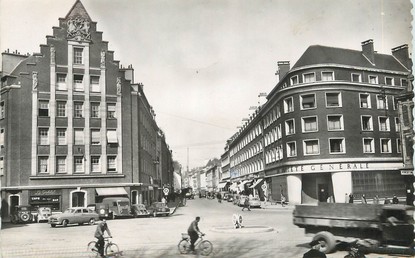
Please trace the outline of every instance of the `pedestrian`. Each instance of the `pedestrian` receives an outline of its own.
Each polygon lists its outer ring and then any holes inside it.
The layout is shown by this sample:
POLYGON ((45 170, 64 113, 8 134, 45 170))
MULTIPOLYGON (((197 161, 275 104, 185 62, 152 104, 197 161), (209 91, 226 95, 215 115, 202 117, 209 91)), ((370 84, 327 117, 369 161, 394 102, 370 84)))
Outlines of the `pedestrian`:
POLYGON ((399 201, 396 195, 394 195, 392 201, 393 204, 399 204, 399 201))
POLYGON ((282 207, 285 207, 286 202, 286 198, 284 194, 281 194, 281 203, 282 207))
POLYGON ((305 253, 304 252, 303 258, 325 258, 327 257, 324 253, 319 250, 321 246, 320 242, 316 240, 313 241, 309 243, 309 244, 311 248, 310 250, 305 253))
POLYGON ((109 229, 105 219, 103 219, 97 226, 94 236, 97 240, 95 247, 98 251, 101 257, 104 257, 104 244, 105 246, 104 235, 106 231, 108 235, 110 237, 112 237, 111 233, 109 229))
POLYGON ((350 193, 349 196, 349 203, 354 203, 354 197, 352 193, 350 193))
POLYGON ((194 254, 195 250, 194 251, 195 247, 194 245, 197 240, 199 237, 199 235, 204 235, 199 229, 198 224, 200 220, 200 218, 201 217, 197 216, 194 221, 192 221, 189 227, 187 232, 190 237, 190 249, 194 254))
POLYGON ((366 257, 359 249, 358 244, 357 246, 357 241, 353 242, 352 242, 349 247, 349 253, 343 258, 366 258, 366 257))
POLYGON ((387 198, 389 197, 385 197, 384 204, 390 204, 390 200, 387 198))
POLYGON ((362 194, 361 198, 362 204, 367 204, 367 200, 366 199, 365 194, 362 194))
POLYGON ((251 212, 249 198, 247 195, 244 200, 244 204, 242 210, 243 212, 245 208, 247 208, 249 212, 250 210, 251 212))
POLYGON ((345 193, 345 203, 348 203, 348 195, 349 194, 345 193))
POLYGON ((320 191, 319 196, 319 202, 327 202, 328 197, 328 193, 326 192, 324 188, 323 187, 320 191))
POLYGON ((406 197, 406 204, 409 205, 413 206, 414 205, 413 201, 413 197, 414 197, 412 192, 411 189, 408 188, 407 190, 406 197))
POLYGON ((376 194, 373 200, 374 205, 375 204, 379 204, 379 196, 377 195, 376 194))

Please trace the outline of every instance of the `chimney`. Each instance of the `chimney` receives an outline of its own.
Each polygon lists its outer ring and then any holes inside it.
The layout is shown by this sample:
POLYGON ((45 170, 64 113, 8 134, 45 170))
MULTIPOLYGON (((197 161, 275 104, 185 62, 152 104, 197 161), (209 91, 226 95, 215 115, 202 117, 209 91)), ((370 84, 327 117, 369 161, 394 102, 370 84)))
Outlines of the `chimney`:
POLYGON ((362 51, 364 56, 374 65, 375 64, 374 55, 375 51, 374 50, 374 46, 372 38, 361 43, 362 47, 362 51))
POLYGON ((279 76, 278 79, 280 80, 289 72, 290 68, 290 62, 288 61, 281 61, 277 62, 278 68, 278 70, 275 74, 279 76))
POLYGON ((128 68, 123 68, 124 72, 124 76, 126 80, 130 80, 131 83, 134 83, 134 70, 131 64, 130 66, 129 64, 128 68))
POLYGON ((409 45, 405 44, 400 46, 399 46, 392 49, 392 55, 409 70, 411 69, 411 68, 408 46, 409 45))

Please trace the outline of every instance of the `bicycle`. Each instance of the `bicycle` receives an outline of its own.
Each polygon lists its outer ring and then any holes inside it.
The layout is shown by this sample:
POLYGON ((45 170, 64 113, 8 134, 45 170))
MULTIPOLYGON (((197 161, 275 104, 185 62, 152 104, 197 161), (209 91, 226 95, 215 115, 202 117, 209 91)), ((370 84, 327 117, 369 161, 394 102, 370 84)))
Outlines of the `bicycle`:
MULTIPOLYGON (((213 250, 213 246, 211 242, 207 240, 204 240, 203 237, 206 234, 201 234, 197 241, 195 243, 195 251, 200 254, 204 256, 208 256, 213 250)), ((182 241, 181 239, 178 245, 179 252, 182 254, 187 254, 191 252, 190 245, 191 245, 190 240, 190 236, 186 233, 182 233, 182 241)))
MULTIPOLYGON (((118 256, 122 256, 122 252, 119 251, 119 246, 111 241, 111 237, 104 237, 104 242, 105 240, 104 247, 104 253, 105 257, 107 256, 111 257, 113 256, 117 257, 118 256)), ((99 257, 100 255, 96 246, 97 241, 90 241, 87 246, 87 250, 89 254, 89 257, 99 257)))

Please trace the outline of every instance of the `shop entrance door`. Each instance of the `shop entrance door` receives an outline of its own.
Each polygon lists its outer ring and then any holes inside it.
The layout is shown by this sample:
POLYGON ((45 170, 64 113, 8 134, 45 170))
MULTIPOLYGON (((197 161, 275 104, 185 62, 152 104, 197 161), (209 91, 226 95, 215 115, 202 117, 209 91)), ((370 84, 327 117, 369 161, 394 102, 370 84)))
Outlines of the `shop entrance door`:
POLYGON ((328 184, 318 184, 318 190, 317 194, 319 202, 327 202, 328 196, 329 198, 328 188, 328 184))

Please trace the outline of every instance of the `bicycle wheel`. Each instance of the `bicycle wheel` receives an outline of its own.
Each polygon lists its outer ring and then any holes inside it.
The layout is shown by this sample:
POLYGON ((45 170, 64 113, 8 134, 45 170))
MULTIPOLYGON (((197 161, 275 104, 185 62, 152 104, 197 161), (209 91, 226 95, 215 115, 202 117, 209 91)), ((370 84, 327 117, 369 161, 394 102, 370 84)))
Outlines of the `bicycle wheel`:
POLYGON ((186 254, 188 251, 190 247, 190 243, 186 240, 184 240, 184 239, 180 241, 178 245, 179 252, 182 254, 186 254))
POLYGON ((207 240, 203 240, 199 245, 200 254, 204 256, 208 256, 213 250, 213 246, 211 242, 207 240))
POLYGON ((115 253, 118 253, 119 252, 119 248, 117 244, 113 243, 109 243, 106 247, 105 250, 105 254, 107 255, 111 255, 115 253))
POLYGON ((87 247, 88 257, 96 257, 98 256, 98 252, 93 250, 96 250, 96 241, 92 241, 88 243, 87 247))

